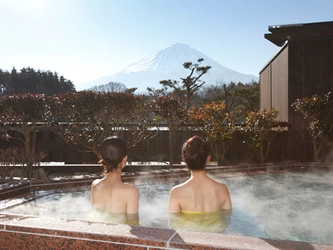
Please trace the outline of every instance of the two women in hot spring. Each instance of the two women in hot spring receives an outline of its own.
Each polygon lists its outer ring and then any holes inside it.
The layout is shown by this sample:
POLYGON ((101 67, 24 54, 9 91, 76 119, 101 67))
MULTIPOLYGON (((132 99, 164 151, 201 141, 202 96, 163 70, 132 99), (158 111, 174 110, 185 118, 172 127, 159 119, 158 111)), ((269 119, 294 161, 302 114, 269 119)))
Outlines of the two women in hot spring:
MULTIPOLYGON (((170 227, 176 229, 183 229, 199 231, 211 231, 215 232, 222 231, 226 228, 231 213, 232 205, 228 189, 226 185, 218 182, 207 176, 205 167, 210 158, 208 147, 201 138, 197 136, 193 136, 184 143, 182 149, 182 158, 191 174, 190 178, 183 183, 176 186, 171 189, 168 202, 168 217, 170 227)), ((91 203, 94 208, 98 210, 114 216, 119 215, 124 218, 123 222, 129 224, 138 224, 139 194, 138 189, 133 185, 123 183, 121 179, 121 173, 126 164, 128 152, 127 147, 124 141, 117 137, 108 137, 103 142, 100 149, 100 162, 106 175, 103 179, 98 179, 93 182, 91 188, 91 203)))

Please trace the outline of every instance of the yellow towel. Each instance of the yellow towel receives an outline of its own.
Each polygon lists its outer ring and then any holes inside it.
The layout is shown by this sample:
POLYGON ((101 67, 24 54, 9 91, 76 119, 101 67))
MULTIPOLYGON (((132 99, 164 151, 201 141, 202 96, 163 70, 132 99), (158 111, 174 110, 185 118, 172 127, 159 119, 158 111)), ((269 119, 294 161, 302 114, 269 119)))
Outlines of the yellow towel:
POLYGON ((221 217, 221 210, 214 212, 192 212, 180 211, 177 216, 174 220, 170 222, 170 227, 174 229, 178 229, 185 230, 202 232, 221 233, 227 228, 227 224, 221 217))

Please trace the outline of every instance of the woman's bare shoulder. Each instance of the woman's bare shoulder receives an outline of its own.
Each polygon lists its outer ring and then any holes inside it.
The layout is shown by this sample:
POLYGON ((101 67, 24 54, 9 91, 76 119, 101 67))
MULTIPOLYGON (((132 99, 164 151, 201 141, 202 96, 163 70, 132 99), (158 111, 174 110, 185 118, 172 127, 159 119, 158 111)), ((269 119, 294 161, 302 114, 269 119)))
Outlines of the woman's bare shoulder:
POLYGON ((99 184, 102 180, 103 179, 97 179, 92 182, 92 187, 94 187, 99 184))
POLYGON ((220 190, 225 190, 223 191, 228 190, 227 185, 223 183, 212 179, 215 184, 216 187, 220 190))
POLYGON ((216 182, 218 183, 220 187, 227 188, 227 185, 226 184, 221 182, 216 182))
POLYGON ((229 191, 227 185, 223 183, 219 183, 218 191, 219 193, 224 195, 225 197, 229 197, 230 195, 229 196, 229 191))
POLYGON ((171 196, 174 197, 184 197, 182 196, 186 195, 188 188, 187 190, 187 186, 186 183, 182 183, 180 184, 179 184, 171 188, 170 193, 171 196))
POLYGON ((188 182, 184 182, 184 183, 179 184, 172 187, 171 190, 172 191, 176 191, 176 192, 185 188, 186 187, 186 183, 188 182))
POLYGON ((131 184, 125 183, 124 182, 123 186, 126 191, 132 193, 138 193, 138 188, 131 184))

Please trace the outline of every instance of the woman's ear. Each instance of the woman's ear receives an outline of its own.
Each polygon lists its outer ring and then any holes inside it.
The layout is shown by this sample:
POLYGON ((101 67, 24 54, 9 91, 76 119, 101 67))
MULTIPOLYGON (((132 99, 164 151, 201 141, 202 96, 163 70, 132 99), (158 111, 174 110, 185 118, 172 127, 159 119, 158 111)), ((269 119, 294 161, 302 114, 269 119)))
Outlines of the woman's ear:
POLYGON ((123 158, 122 163, 122 167, 123 169, 126 165, 128 156, 127 155, 123 158))
POLYGON ((210 154, 209 156, 208 154, 206 161, 207 163, 210 162, 211 158, 210 154))

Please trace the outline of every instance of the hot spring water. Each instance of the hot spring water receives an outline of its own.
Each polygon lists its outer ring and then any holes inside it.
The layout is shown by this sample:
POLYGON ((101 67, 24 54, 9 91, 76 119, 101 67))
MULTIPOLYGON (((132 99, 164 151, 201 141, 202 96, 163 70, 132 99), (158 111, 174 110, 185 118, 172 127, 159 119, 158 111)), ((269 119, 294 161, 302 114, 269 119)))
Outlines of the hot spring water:
MULTIPOLYGON (((333 244, 333 172, 323 172, 313 173, 306 172, 298 173, 268 174, 249 176, 239 176, 224 178, 220 180, 228 185, 233 205, 233 211, 229 227, 222 233, 226 234, 250 236, 275 239, 303 241, 324 244, 333 244)), ((89 202, 90 190, 88 186, 85 191, 70 193, 53 193, 33 201, 3 210, 0 212, 9 213, 53 217, 82 220, 92 220, 89 216, 91 209, 89 202)), ((168 228, 167 209, 168 195, 173 183, 164 183, 157 185, 139 186, 140 194, 140 205, 139 214, 141 226, 168 228)))

